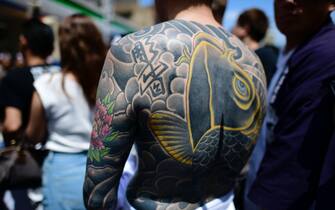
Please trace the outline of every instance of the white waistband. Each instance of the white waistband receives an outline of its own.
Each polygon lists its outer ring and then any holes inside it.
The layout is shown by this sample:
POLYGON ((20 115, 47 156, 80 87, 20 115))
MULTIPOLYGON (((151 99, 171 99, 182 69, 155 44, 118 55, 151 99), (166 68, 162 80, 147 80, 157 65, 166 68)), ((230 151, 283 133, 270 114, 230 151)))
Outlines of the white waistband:
POLYGON ((233 190, 225 195, 219 198, 213 200, 200 207, 199 207, 195 210, 235 210, 235 207, 233 201, 234 197, 233 190))

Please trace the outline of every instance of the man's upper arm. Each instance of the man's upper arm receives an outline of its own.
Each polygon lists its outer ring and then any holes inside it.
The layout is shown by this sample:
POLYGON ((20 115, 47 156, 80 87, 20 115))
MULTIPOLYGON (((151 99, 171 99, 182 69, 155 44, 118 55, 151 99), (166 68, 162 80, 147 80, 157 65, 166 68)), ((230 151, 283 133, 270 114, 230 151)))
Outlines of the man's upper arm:
POLYGON ((15 76, 10 73, 2 80, 0 87, 0 112, 2 124, 2 129, 6 142, 10 143, 11 140, 16 138, 19 131, 22 125, 22 112, 21 114, 22 107, 22 103, 17 86, 15 86, 15 76))
MULTIPOLYGON (((17 132, 21 128, 22 122, 22 109, 24 109, 24 100, 21 94, 22 94, 21 85, 17 83, 19 82, 15 80, 21 75, 17 75, 15 71, 14 73, 10 73, 5 77, 1 83, 0 90, 0 105, 3 119, 1 119, 3 123, 3 129, 4 133, 12 133, 17 132)), ((14 136, 9 138, 15 138, 15 134, 14 136)), ((5 137, 6 139, 9 137, 5 137)))
POLYGON ((116 203, 118 186, 123 169, 133 143, 132 134, 134 127, 134 117, 132 113, 130 104, 126 101, 125 90, 121 89, 126 85, 118 83, 115 75, 115 71, 123 71, 121 64, 116 70, 115 67, 114 56, 110 51, 107 56, 99 84, 97 95, 96 109, 91 141, 91 145, 88 154, 88 159, 86 177, 84 187, 84 193, 85 203, 88 209, 114 209, 116 203))
MULTIPOLYGON (((11 74, 10 72, 3 80, 0 87, 0 105, 3 107, 14 107, 21 110, 25 108, 24 105, 24 99, 22 94, 25 92, 27 87, 23 87, 26 85, 26 81, 21 80, 28 75, 24 74, 25 75, 17 74, 15 70, 14 69, 15 72, 11 74)), ((24 79, 27 80, 27 78, 24 79)))

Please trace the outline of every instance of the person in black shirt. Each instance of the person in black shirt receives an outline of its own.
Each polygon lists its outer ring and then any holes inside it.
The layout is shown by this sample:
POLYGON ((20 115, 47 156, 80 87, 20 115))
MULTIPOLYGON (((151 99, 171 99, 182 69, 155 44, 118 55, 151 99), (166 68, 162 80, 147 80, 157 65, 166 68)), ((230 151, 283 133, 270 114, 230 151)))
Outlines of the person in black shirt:
POLYGON ((47 72, 54 68, 50 68, 46 63, 46 58, 52 53, 53 49, 54 36, 51 28, 35 18, 24 23, 22 35, 20 37, 20 45, 22 53, 24 57, 26 67, 11 70, 2 81, 0 89, 0 99, 1 121, 3 125, 3 132, 6 144, 10 143, 9 141, 16 138, 19 131, 23 129, 26 126, 29 114, 31 99, 32 94, 34 90, 33 83, 34 79, 44 72, 47 72))
MULTIPOLYGON (((59 67, 55 66, 51 66, 46 63, 47 56, 50 56, 53 51, 54 38, 52 29, 48 26, 35 18, 24 23, 22 29, 22 33, 20 37, 20 43, 21 51, 23 55, 26 67, 17 69, 10 70, 1 82, 0 91, 0 120, 5 143, 7 146, 14 143, 18 138, 27 125, 32 95, 34 91, 33 82, 38 76, 46 72, 59 71, 59 67)), ((23 209, 28 210, 32 208, 25 191, 12 191, 15 201, 15 210, 23 209), (18 197, 17 194, 21 194, 18 197)))
POLYGON ((269 84, 276 70, 276 66, 277 60, 279 54, 279 50, 275 46, 269 45, 262 45, 261 43, 264 39, 266 35, 269 25, 269 21, 266 15, 262 10, 258 9, 249 9, 242 13, 239 17, 236 25, 233 30, 233 34, 239 37, 250 49, 254 50, 260 59, 264 67, 268 84, 269 84))

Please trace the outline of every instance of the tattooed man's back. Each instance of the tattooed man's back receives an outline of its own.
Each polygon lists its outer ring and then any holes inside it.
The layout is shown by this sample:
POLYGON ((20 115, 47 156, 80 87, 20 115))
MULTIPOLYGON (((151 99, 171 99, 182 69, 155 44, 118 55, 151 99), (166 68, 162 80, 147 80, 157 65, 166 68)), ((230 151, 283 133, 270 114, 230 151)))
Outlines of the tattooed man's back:
POLYGON ((239 40, 228 33, 223 28, 182 20, 173 20, 140 31, 125 37, 111 47, 103 71, 98 92, 97 108, 91 146, 89 153, 85 192, 86 203, 92 208, 112 209, 116 201, 116 193, 124 165, 132 145, 135 144, 138 152, 139 164, 138 170, 128 188, 127 197, 132 206, 137 209, 195 209, 216 198, 223 196, 232 190, 236 178, 247 161, 257 138, 265 110, 266 86, 262 66, 254 54, 243 46, 239 40))

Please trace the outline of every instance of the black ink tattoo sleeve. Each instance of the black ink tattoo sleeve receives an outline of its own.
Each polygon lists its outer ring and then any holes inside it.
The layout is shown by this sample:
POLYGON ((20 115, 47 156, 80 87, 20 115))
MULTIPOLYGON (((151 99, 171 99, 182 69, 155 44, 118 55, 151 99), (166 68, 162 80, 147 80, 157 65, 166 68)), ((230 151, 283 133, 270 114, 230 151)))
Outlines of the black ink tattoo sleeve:
MULTIPOLYGON (((90 148, 88 154, 88 159, 86 177, 84 187, 84 199, 88 209, 114 209, 117 201, 117 192, 120 178, 126 161, 133 143, 132 135, 135 129, 133 116, 130 105, 127 101, 124 88, 122 89, 123 84, 117 81, 114 74, 115 64, 113 54, 110 52, 107 56, 102 75, 99 84, 95 115, 90 148)), ((124 69, 116 69, 122 72, 124 69)))

